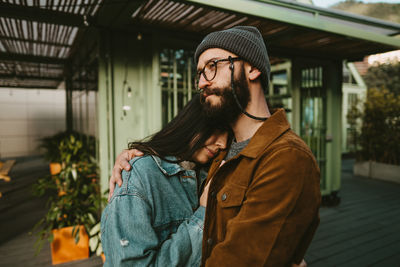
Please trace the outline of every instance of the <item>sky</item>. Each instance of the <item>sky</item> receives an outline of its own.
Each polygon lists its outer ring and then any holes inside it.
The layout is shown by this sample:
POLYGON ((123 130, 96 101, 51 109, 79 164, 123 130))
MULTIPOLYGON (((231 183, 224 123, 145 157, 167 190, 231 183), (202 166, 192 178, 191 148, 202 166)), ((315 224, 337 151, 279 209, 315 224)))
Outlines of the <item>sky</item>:
MULTIPOLYGON (((339 2, 343 2, 345 0, 313 0, 314 5, 321 7, 328 7, 339 2)), ((400 0, 362 0, 358 0, 358 1, 366 3, 376 3, 380 2, 389 3, 393 3, 400 4, 400 0)))

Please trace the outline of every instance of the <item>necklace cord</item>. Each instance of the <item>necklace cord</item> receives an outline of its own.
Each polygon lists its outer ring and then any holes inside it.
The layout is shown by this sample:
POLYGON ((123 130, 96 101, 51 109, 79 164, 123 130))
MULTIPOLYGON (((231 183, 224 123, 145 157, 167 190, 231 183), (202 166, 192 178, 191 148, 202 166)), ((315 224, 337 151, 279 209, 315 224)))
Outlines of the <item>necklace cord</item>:
POLYGON ((259 117, 252 115, 245 111, 239 101, 236 93, 234 87, 234 61, 230 55, 228 58, 230 62, 231 78, 231 90, 237 105, 239 105, 238 106, 242 113, 251 118, 256 120, 265 121, 267 120, 267 117, 259 117))

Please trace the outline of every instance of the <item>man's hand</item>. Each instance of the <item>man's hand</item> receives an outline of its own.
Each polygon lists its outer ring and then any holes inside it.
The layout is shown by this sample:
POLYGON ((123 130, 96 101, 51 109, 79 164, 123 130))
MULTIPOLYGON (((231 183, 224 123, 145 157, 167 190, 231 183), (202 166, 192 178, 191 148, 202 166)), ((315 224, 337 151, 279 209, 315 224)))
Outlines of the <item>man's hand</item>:
POLYGON ((209 188, 211 181, 211 179, 206 186, 205 186, 199 201, 201 206, 202 206, 206 207, 207 205, 207 201, 209 188))
POLYGON ((303 259, 301 263, 298 265, 293 263, 292 266, 293 267, 307 267, 307 264, 304 259, 303 259))
POLYGON ((127 149, 118 155, 113 168, 112 175, 110 178, 109 183, 109 190, 108 201, 110 201, 114 191, 116 182, 120 187, 122 184, 122 179, 121 174, 123 170, 129 171, 131 168, 129 162, 132 158, 140 156, 143 156, 143 152, 140 151, 136 149, 133 149, 129 150, 127 149))

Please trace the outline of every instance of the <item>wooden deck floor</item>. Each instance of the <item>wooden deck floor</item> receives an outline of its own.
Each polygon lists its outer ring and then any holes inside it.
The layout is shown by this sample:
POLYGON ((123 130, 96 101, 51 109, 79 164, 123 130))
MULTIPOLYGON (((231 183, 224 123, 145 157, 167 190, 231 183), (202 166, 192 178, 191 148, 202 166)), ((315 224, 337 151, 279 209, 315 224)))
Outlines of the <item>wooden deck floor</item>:
POLYGON ((321 223, 306 256, 306 260, 309 267, 350 266, 365 266, 400 267, 400 184, 385 182, 352 176, 353 160, 344 160, 342 171, 341 203, 338 207, 321 209, 321 223))
MULTIPOLYGON (((342 187, 340 192, 341 204, 337 207, 321 209, 321 223, 319 228, 306 256, 306 260, 309 267, 349 266, 380 266, 385 267, 400 266, 400 185, 357 177, 353 177, 351 172, 352 160, 345 160, 343 164, 342 177, 342 187)), ((29 197, 28 182, 20 189, 14 184, 12 189, 4 189, 4 184, 0 184, 0 189, 7 192, 0 201, 0 267, 10 267, 51 266, 50 247, 45 245, 38 257, 34 257, 34 250, 33 246, 35 237, 27 235, 34 222, 45 212, 43 200, 29 197)), ((38 161, 25 163, 32 170, 27 172, 20 169, 23 164, 15 165, 14 177, 22 176, 29 180, 42 174, 46 167, 38 161)), ((101 260, 98 256, 89 258, 91 259, 63 264, 57 266, 82 267, 102 266, 101 260)))

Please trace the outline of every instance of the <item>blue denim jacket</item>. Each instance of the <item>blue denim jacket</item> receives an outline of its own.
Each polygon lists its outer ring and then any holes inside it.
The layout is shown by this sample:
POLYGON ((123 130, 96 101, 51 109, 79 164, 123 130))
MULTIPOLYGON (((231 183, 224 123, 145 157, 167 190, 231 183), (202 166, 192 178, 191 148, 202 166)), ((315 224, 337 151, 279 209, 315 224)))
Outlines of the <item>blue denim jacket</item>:
MULTIPOLYGON (((205 207, 199 206, 197 190, 198 186, 195 171, 191 170, 186 170, 178 164, 168 162, 154 156, 145 156, 131 160, 132 171, 122 173, 123 183, 121 187, 117 187, 110 202, 102 213, 101 223, 102 245, 106 258, 105 266, 200 266, 205 207)), ((206 175, 202 173, 200 181, 204 181, 206 175)))

